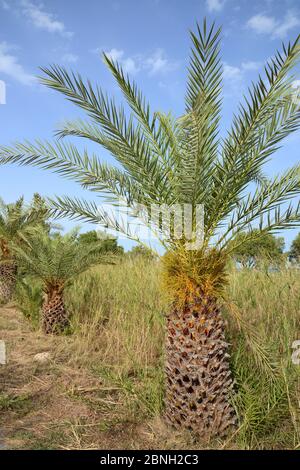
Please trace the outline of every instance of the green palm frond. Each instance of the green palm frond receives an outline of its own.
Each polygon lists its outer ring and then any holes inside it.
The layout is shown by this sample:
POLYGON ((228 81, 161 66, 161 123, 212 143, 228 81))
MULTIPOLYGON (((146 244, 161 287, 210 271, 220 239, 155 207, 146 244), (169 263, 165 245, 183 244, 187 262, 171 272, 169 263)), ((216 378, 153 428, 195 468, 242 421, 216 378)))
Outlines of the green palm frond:
POLYGON ((133 111, 135 115, 154 148, 155 148, 159 155, 161 150, 158 141, 156 131, 156 117, 151 114, 150 105, 146 101, 142 94, 142 92, 138 89, 136 84, 129 79, 128 75, 126 78, 121 66, 121 65, 113 61, 109 56, 104 53, 103 56, 104 62, 112 73, 116 80, 125 97, 127 102, 133 111))
POLYGON ((138 180, 142 178, 144 182, 148 180, 148 185, 151 190, 157 199, 159 199, 160 192, 166 196, 167 182, 163 169, 160 164, 158 157, 153 150, 151 143, 140 127, 135 125, 132 115, 127 119, 124 109, 116 106, 114 100, 108 98, 98 86, 94 88, 90 82, 84 83, 80 75, 70 74, 63 68, 58 66, 54 66, 48 69, 42 69, 47 76, 41 78, 41 82, 47 86, 60 92, 67 96, 69 100, 85 110, 92 119, 101 126, 101 145, 109 151, 123 166, 130 174, 138 180))
POLYGON ((22 242, 22 239, 29 233, 32 228, 43 224, 48 216, 48 212, 43 203, 39 203, 33 199, 33 203, 27 207, 25 206, 23 196, 14 203, 6 204, 1 198, 0 203, 0 239, 1 245, 4 244, 11 252, 11 244, 16 244, 22 242))
MULTIPOLYGON (((300 226, 300 201, 295 207, 291 204, 286 208, 279 205, 273 209, 269 210, 264 214, 260 215, 257 226, 250 222, 243 227, 247 229, 246 237, 243 237, 242 244, 261 237, 266 233, 277 233, 282 230, 287 229, 292 229, 300 226)), ((235 241, 235 235, 241 232, 239 226, 237 229, 232 231, 230 238, 226 240, 223 246, 228 247, 227 252, 233 252, 238 246, 235 241)), ((239 239, 237 243, 241 243, 239 239)))
POLYGON ((186 99, 186 114, 179 121, 182 128, 181 145, 182 149, 181 170, 180 175, 182 183, 182 191, 193 204, 203 202, 210 190, 210 182, 213 169, 213 165, 218 155, 218 128, 220 119, 222 82, 222 68, 220 56, 220 37, 221 29, 215 29, 214 24, 209 29, 205 19, 201 30, 198 24, 196 34, 191 32, 192 45, 186 99))
POLYGON ((72 232, 64 236, 59 236, 52 238, 46 233, 40 230, 33 230, 31 235, 22 246, 16 245, 14 249, 16 258, 20 268, 23 272, 40 280, 46 285, 54 285, 58 282, 69 283, 72 279, 93 266, 100 264, 111 264, 116 262, 116 256, 112 253, 108 253, 102 246, 97 243, 81 244, 77 241, 77 232, 72 232))
POLYGON ((46 141, 37 141, 33 143, 26 142, 17 144, 13 147, 7 147, 2 149, 2 153, 3 159, 22 165, 30 165, 39 166, 45 169, 50 169, 59 174, 70 179, 74 179, 84 187, 94 191, 101 191, 109 200, 113 199, 119 202, 122 201, 126 204, 130 204, 133 200, 141 202, 144 198, 143 188, 131 178, 128 174, 121 171, 116 168, 100 162, 96 155, 89 155, 86 150, 81 154, 74 145, 68 143, 56 142, 52 144, 46 141))
POLYGON ((230 234, 236 234, 244 229, 261 217, 266 213, 270 213, 270 211, 277 208, 288 199, 296 197, 300 195, 300 165, 298 164, 285 172, 284 174, 266 182, 255 191, 254 194, 250 194, 240 202, 237 204, 226 229, 219 240, 218 245, 227 238, 228 243, 231 239, 230 234))
POLYGON ((125 235, 129 239, 137 242, 141 244, 145 244, 139 235, 138 227, 133 223, 135 219, 139 218, 144 228, 148 228, 151 232, 160 242, 162 246, 166 246, 166 244, 159 226, 154 226, 147 218, 147 207, 139 207, 139 204, 135 205, 126 213, 126 217, 123 217, 124 213, 121 211, 116 213, 113 211, 108 211, 100 205, 99 207, 92 201, 88 201, 81 198, 72 198, 68 196, 61 196, 54 199, 49 198, 50 210, 50 214, 56 218, 62 218, 67 217, 73 220, 78 220, 95 224, 98 224, 111 231, 112 233, 125 235))
POLYGON ((260 76, 258 82, 249 89, 249 98, 245 97, 245 104, 240 104, 240 112, 234 118, 232 126, 223 144, 222 159, 217 166, 217 170, 213 176, 213 185, 211 195, 206 204, 210 209, 208 225, 213 228, 217 222, 231 212, 243 191, 251 181, 255 180, 265 162, 278 148, 279 143, 286 137, 299 128, 300 120, 299 105, 291 99, 291 85, 293 78, 290 73, 299 60, 300 54, 299 35, 294 43, 283 46, 282 53, 278 51, 265 67, 266 81, 260 76))
POLYGON ((266 81, 260 75, 258 82, 249 89, 249 98, 245 98, 245 103, 240 105, 240 112, 234 118, 232 127, 224 143, 224 162, 225 164, 239 157, 241 153, 244 155, 258 142, 264 129, 261 127, 272 119, 273 113, 286 104, 287 99, 291 93, 291 85, 293 78, 290 74, 291 70, 295 67, 300 55, 299 42, 300 37, 299 35, 293 44, 289 43, 286 48, 283 44, 282 52, 277 51, 274 57, 269 61, 265 67, 266 81))

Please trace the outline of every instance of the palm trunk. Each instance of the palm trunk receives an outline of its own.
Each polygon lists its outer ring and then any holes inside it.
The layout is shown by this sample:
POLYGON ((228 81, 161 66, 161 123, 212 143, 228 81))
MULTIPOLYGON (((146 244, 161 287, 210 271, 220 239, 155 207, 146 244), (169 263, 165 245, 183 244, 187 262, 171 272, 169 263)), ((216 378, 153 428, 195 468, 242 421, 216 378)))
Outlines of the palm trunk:
POLYGON ((187 428, 202 436, 209 438, 213 436, 223 436, 235 425, 236 419, 234 410, 229 400, 233 384, 229 367, 228 345, 225 340, 224 329, 224 321, 221 316, 215 297, 201 295, 199 289, 198 294, 185 301, 182 307, 174 306, 168 319, 166 345, 166 420, 177 428, 187 428))
POLYGON ((69 325, 69 317, 64 304, 63 295, 63 290, 60 286, 55 288, 52 288, 47 291, 47 297, 44 301, 42 309, 42 328, 45 334, 59 334, 63 332, 69 325))
POLYGON ((10 301, 14 295, 16 283, 17 267, 15 263, 10 261, 11 262, 2 262, 0 265, 0 302, 6 303, 10 301))

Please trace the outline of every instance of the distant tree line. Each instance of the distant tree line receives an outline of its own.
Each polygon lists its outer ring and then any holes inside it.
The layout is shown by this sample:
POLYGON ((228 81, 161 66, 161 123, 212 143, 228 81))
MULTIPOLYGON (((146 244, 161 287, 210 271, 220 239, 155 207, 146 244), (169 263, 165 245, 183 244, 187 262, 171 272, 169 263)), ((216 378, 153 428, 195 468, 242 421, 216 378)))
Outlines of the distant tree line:
POLYGON ((300 232, 295 239, 293 241, 291 245, 291 249, 289 253, 290 259, 290 260, 294 260, 294 261, 299 263, 300 261, 300 232))

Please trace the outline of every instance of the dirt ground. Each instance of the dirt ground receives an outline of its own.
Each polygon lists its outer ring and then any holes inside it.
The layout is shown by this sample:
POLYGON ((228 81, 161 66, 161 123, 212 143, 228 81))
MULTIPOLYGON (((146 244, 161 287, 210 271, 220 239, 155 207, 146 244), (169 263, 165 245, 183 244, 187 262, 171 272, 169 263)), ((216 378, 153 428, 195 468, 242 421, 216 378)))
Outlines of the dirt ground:
POLYGON ((29 324, 15 308, 0 308, 0 339, 5 341, 7 349, 7 365, 0 365, 0 448, 9 449, 163 449, 200 448, 187 436, 179 435, 166 428, 158 418, 149 422, 139 422, 128 413, 122 391, 116 387, 110 386, 96 374, 78 365, 71 366, 65 352, 72 341, 72 337, 51 337, 32 330, 29 324), (45 363, 37 362, 35 355, 40 353, 49 353, 50 357, 45 363))

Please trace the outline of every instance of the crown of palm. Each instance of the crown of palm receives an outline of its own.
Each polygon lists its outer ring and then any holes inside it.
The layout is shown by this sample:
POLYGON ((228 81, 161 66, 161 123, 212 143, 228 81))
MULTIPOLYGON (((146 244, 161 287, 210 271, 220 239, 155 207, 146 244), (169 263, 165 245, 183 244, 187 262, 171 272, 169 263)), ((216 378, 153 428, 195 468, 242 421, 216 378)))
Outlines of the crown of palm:
MULTIPOLYGON (((148 208, 153 204, 203 204, 205 209, 204 224, 204 240, 207 245, 212 240, 220 250, 233 249, 232 239, 242 230, 249 230, 245 240, 262 234, 296 226, 300 221, 300 205, 284 204, 300 194, 300 165, 295 166, 269 181, 262 174, 263 165, 278 148, 285 137, 299 128, 300 112, 298 103, 291 99, 292 70, 299 58, 299 37, 276 54, 265 66, 265 78, 260 76, 241 105, 225 138, 221 141, 219 134, 222 82, 222 67, 220 55, 220 28, 208 27, 205 20, 201 29, 198 25, 195 33, 191 33, 192 45, 188 75, 185 114, 177 119, 170 114, 154 112, 136 85, 123 71, 120 65, 104 54, 104 61, 114 76, 130 108, 130 113, 107 97, 101 89, 58 66, 42 69, 45 74, 41 79, 42 83, 66 96, 70 101, 85 110, 90 120, 67 121, 57 133, 57 137, 75 136, 94 141, 111 153, 119 165, 115 167, 101 162, 98 156, 79 152, 74 145, 57 140, 53 143, 40 141, 18 143, 11 147, 0 147, 1 163, 13 162, 40 166, 57 172, 80 183, 84 188, 97 192, 109 202, 120 202, 134 209, 138 203, 148 208), (247 189, 252 181, 257 185, 252 193, 247 189)), ((53 216, 64 216, 100 223, 134 238, 118 220, 99 209, 95 203, 66 196, 50 200, 53 216)), ((175 243, 171 236, 168 243, 175 243)))
POLYGON ((32 227, 42 222, 46 215, 46 211, 45 207, 39 206, 25 207, 23 196, 17 200, 17 203, 7 204, 0 198, 0 239, 2 239, 4 243, 9 244, 13 241, 15 243, 19 241, 30 231, 32 227))
POLYGON ((16 258, 20 267, 27 273, 41 280, 47 285, 55 284, 58 282, 66 283, 72 280, 76 276, 95 265, 100 264, 115 263, 115 255, 112 253, 106 253, 104 248, 98 243, 83 244, 78 242, 77 237, 77 232, 71 233, 64 236, 59 235, 55 237, 51 237, 44 231, 40 229, 33 229, 25 243, 21 246, 17 244, 14 248, 16 258))

